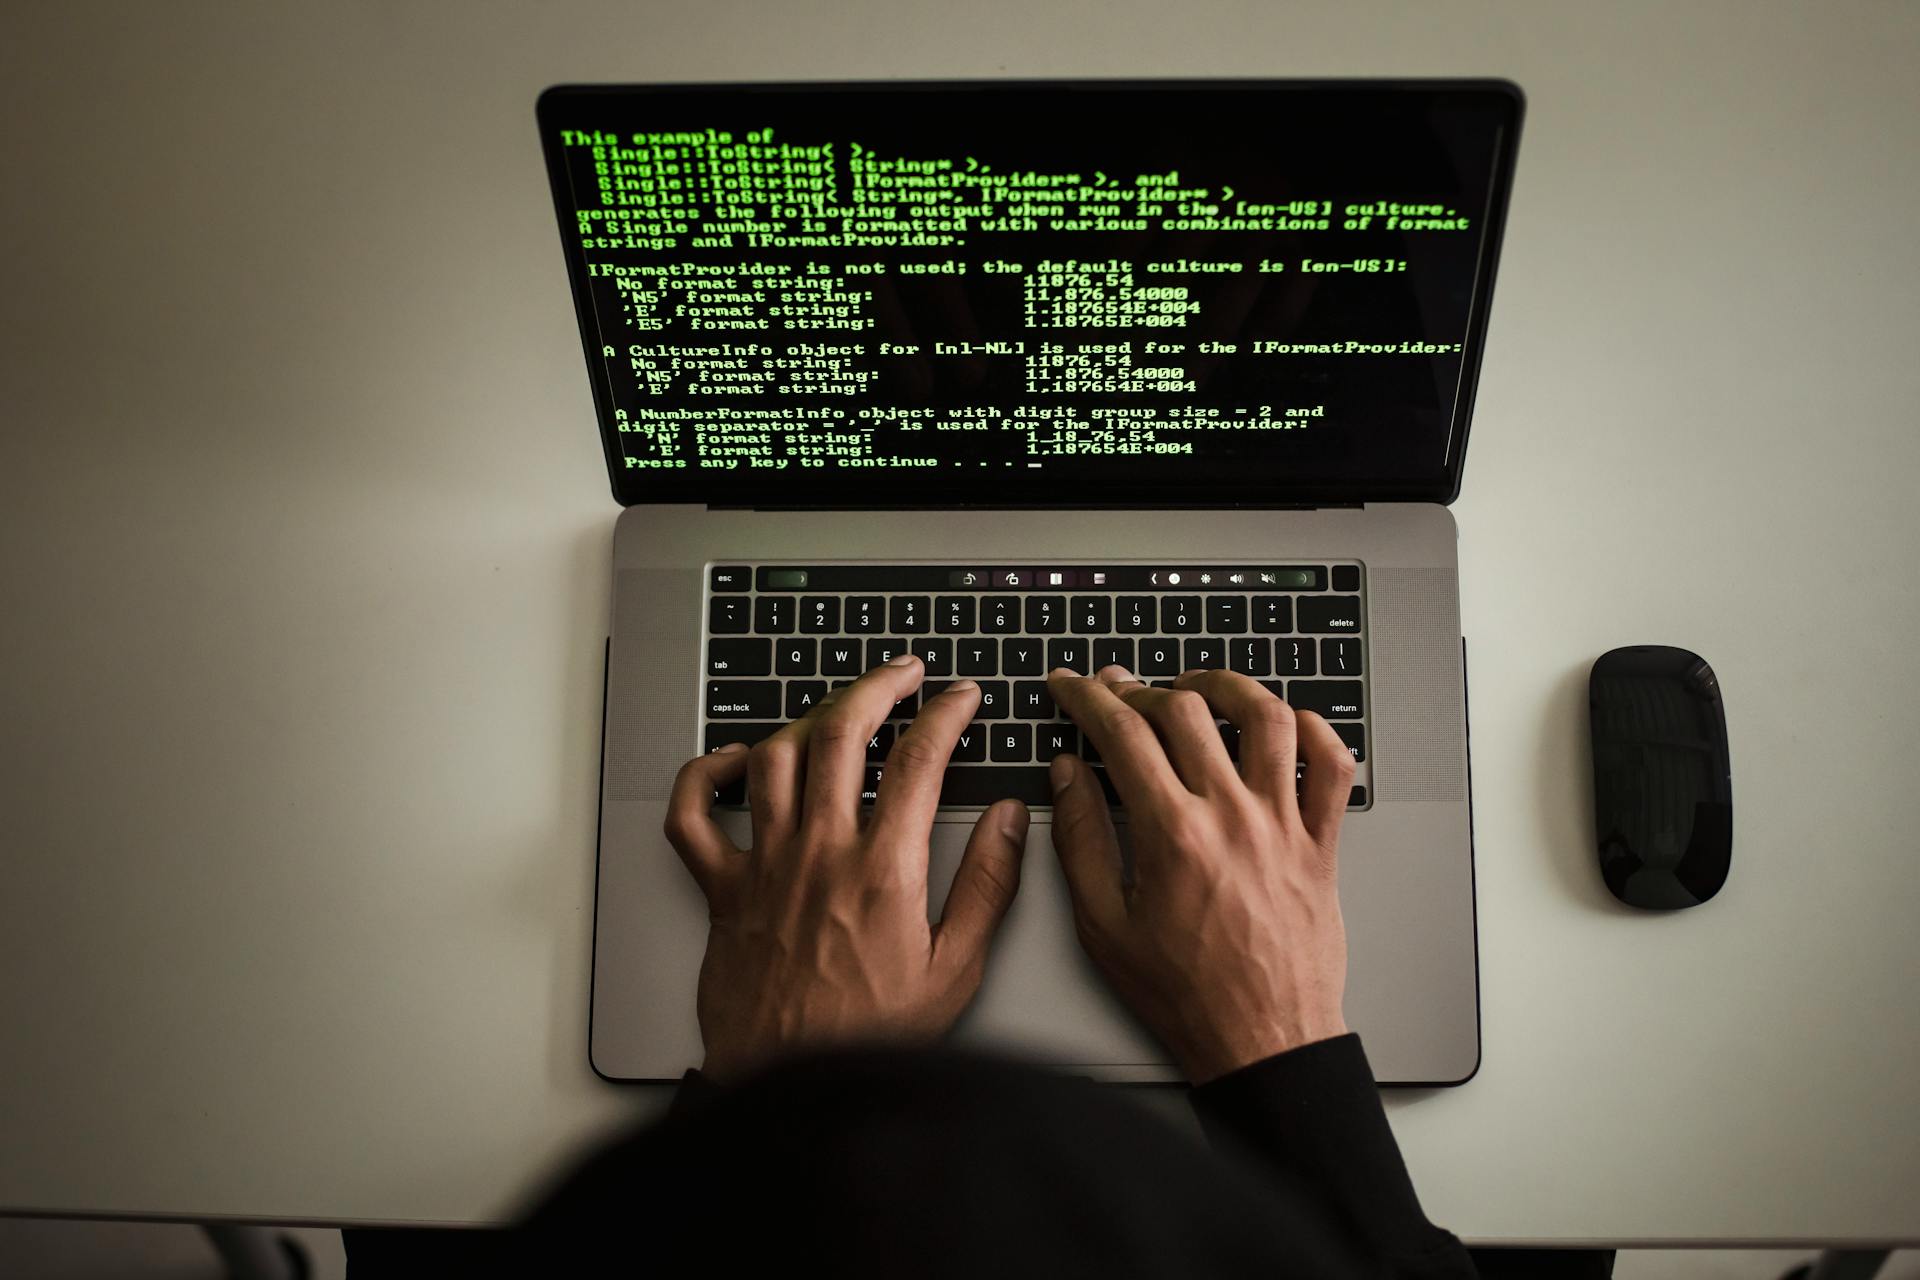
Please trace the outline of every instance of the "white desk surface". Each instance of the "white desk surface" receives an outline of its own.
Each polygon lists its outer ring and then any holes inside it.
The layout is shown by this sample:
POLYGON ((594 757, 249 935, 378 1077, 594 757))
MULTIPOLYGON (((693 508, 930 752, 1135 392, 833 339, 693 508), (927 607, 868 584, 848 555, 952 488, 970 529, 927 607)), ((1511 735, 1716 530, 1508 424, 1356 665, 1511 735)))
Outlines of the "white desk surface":
POLYGON ((1100 75, 1499 74, 1531 99, 1459 517, 1469 642, 1485 1059, 1466 1088, 1392 1099, 1392 1118, 1431 1216, 1475 1240, 1920 1241, 1920 893, 1916 630, 1920 374, 1920 9, 1904 5, 1148 4, 707 4, 12 7, 1 21, 0 305, 0 1209, 39 1212, 467 1222, 497 1219, 585 1143, 662 1099, 597 1081, 585 1058, 601 665, 613 518, 531 113, 538 90, 560 80, 1100 75), (1615 907, 1594 873, 1582 682, 1600 651, 1646 641, 1692 646, 1713 661, 1727 691, 1738 816, 1732 881, 1707 908, 1659 919, 1615 907))

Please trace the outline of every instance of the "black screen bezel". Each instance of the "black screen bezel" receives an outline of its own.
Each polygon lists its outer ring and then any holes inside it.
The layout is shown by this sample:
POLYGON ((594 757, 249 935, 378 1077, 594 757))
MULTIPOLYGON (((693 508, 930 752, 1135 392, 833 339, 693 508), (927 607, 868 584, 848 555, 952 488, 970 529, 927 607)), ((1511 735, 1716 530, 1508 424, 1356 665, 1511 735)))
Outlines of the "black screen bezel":
POLYGON ((792 82, 557 85, 539 95, 536 115, 613 495, 621 505, 696 503, 714 506, 824 509, 983 508, 1297 507, 1392 501, 1452 502, 1458 495, 1525 102, 1518 85, 1499 79, 1393 80, 1083 79, 1067 80, 792 82), (1473 289, 1458 392, 1448 433, 1447 455, 1430 480, 1291 483, 1259 477, 1237 486, 1209 479, 1186 484, 1163 478, 1129 485, 1102 478, 1097 498, 1083 499, 1055 492, 981 501, 965 482, 942 484, 915 477, 916 491, 908 495, 899 483, 888 483, 882 500, 872 473, 832 485, 815 475, 818 500, 796 503, 790 480, 750 473, 632 471, 622 468, 611 395, 605 384, 584 258, 566 239, 573 219, 563 151, 552 143, 559 129, 577 124, 557 120, 572 104, 601 97, 724 92, 754 94, 980 93, 1080 90, 1190 93, 1212 91, 1298 93, 1326 90, 1475 98, 1504 112, 1495 152, 1485 231, 1473 289))

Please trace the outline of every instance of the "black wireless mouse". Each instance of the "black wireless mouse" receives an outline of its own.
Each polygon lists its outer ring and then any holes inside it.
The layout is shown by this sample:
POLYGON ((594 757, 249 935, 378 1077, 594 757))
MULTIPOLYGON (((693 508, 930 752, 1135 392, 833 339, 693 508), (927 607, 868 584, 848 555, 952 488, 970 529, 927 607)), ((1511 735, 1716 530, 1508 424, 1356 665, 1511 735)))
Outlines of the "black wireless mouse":
POLYGON ((1633 646, 1611 650, 1594 663, 1589 684, 1597 833, 1601 874, 1609 890, 1622 902, 1638 908, 1665 910, 1695 906, 1712 898, 1724 884, 1730 868, 1732 828, 1730 769, 1722 696, 1711 666, 1689 650, 1664 646, 1633 646))

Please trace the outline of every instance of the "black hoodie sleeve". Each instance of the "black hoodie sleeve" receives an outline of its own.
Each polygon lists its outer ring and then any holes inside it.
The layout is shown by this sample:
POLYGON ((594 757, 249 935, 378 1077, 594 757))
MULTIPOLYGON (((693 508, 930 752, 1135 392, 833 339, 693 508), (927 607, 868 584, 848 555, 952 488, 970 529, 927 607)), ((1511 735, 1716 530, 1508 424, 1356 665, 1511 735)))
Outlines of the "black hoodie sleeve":
POLYGON ((1349 1034, 1272 1056, 1193 1089, 1190 1099, 1207 1135, 1217 1146, 1234 1149, 1262 1164, 1286 1186, 1321 1203, 1363 1255, 1382 1262, 1387 1275, 1411 1277, 1472 1277, 1477 1274, 1471 1257, 1456 1237, 1426 1220, 1385 1115, 1373 1075, 1357 1035, 1349 1034))

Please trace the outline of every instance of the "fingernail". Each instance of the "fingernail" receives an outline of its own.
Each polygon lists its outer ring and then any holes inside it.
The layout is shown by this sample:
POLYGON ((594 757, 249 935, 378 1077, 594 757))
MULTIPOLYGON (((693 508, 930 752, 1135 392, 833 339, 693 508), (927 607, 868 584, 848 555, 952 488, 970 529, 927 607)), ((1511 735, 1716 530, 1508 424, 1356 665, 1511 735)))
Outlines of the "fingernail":
POLYGON ((1029 813, 1024 805, 1008 806, 1008 812, 1004 813, 1001 820, 1002 831, 1010 841, 1024 848, 1024 843, 1029 827, 1029 813))
POLYGON ((943 692, 950 693, 959 693, 977 690, 979 686, 974 680, 964 679, 949 684, 943 692))
POLYGON ((1062 666, 1051 669, 1048 673, 1048 678, 1063 676, 1071 677, 1079 674, 1072 669, 1062 666))
POLYGON ((916 656, 910 652, 904 652, 889 660, 887 665, 904 667, 912 664, 917 661, 916 656))
POLYGON ((739 742, 729 742, 715 749, 715 754, 729 754, 741 752, 748 750, 747 744, 739 742))
POLYGON ((1063 755, 1056 755, 1050 764, 1049 771, 1051 786, 1056 795, 1063 794, 1069 787, 1075 775, 1068 757, 1063 755))
POLYGON ((1118 664, 1113 664, 1103 668, 1099 674, 1102 679, 1108 683, 1123 682, 1133 682, 1135 678, 1128 668, 1118 664))

